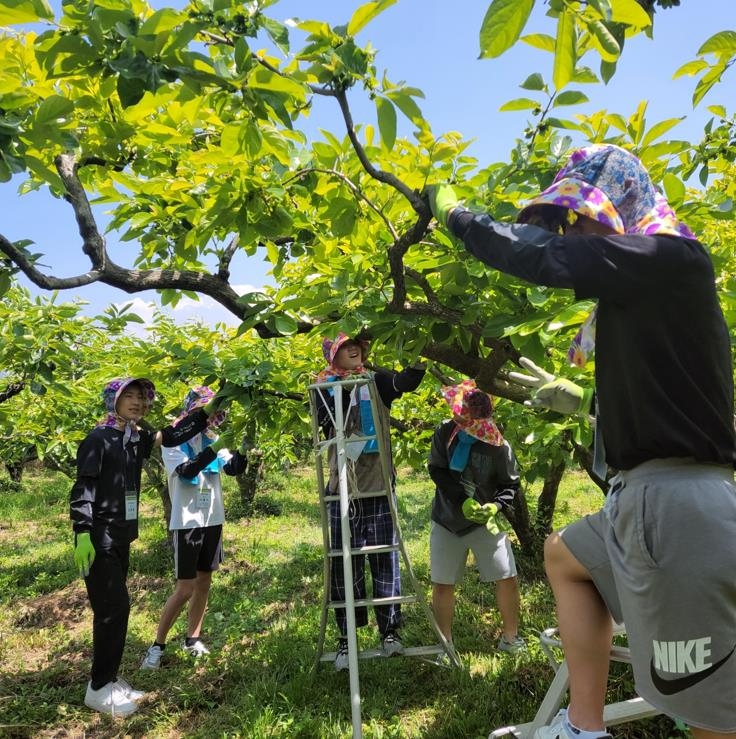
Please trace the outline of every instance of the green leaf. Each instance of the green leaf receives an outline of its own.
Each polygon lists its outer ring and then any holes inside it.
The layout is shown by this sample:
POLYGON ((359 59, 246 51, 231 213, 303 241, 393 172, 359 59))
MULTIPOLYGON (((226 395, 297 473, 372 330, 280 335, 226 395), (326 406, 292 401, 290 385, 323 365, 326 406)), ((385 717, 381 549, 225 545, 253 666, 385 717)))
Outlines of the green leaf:
POLYGON ((707 183, 709 175, 709 169, 708 162, 704 163, 699 172, 699 180, 703 187, 707 186, 707 183))
POLYGON ((618 42, 604 22, 598 20, 594 20, 588 23, 588 28, 595 38, 600 52, 603 59, 610 62, 615 62, 621 54, 621 48, 618 42))
POLYGON ((41 104, 36 112, 35 120, 39 124, 55 123, 58 119, 65 118, 74 111, 74 106, 73 102, 63 97, 56 95, 52 95, 45 99, 41 104))
POLYGON ((643 137, 641 143, 641 147, 646 147, 669 131, 681 121, 685 119, 685 115, 680 117, 664 120, 654 125, 643 137))
POLYGON ((663 178, 663 184, 666 195, 669 202, 673 207, 677 207, 684 199, 686 189, 684 184, 680 179, 680 178, 671 173, 666 173, 663 178))
POLYGON ((521 37, 521 41, 535 48, 552 53, 554 53, 555 46, 555 42, 554 38, 546 34, 532 34, 521 37))
POLYGON ((155 12, 143 23, 138 31, 139 35, 156 35, 160 33, 169 31, 183 23, 184 19, 179 11, 169 8, 163 8, 155 12))
POLYGON ((553 68, 553 82, 557 90, 564 88, 571 79, 575 66, 576 59, 575 38, 575 18, 573 13, 566 9, 559 15, 555 45, 555 54, 553 68))
POLYGON ((287 26, 271 18, 263 17, 261 22, 267 33, 276 47, 286 55, 290 50, 288 27, 287 26))
POLYGON ((530 75, 526 78, 526 80, 519 86, 523 89, 529 90, 540 91, 545 89, 545 83, 540 73, 534 73, 530 75))
POLYGON ((636 0, 615 0, 612 6, 612 12, 611 19, 613 22, 620 23, 639 28, 644 28, 651 25, 651 19, 649 15, 636 0))
POLYGON ((612 11, 611 4, 609 0, 589 0, 589 5, 596 9, 601 16, 605 21, 610 21, 612 18, 612 11))
POLYGON ((674 80, 682 76, 694 76, 710 66, 708 64, 705 60, 694 60, 685 64, 678 68, 676 72, 672 75, 674 80))
POLYGON ((54 14, 46 0, 3 0, 0 4, 0 26, 27 23, 31 23, 43 20, 53 20, 54 14))
POLYGON ((382 141, 388 152, 392 150, 395 143, 397 127, 397 119, 396 110, 394 106, 388 99, 380 97, 376 97, 376 103, 378 123, 382 141))
POLYGON ((712 36, 703 43, 697 53, 699 55, 711 53, 718 54, 727 54, 736 55, 736 31, 722 31, 712 36))
POLYGON ((394 4, 397 0, 376 0, 358 7, 351 17, 347 27, 347 35, 354 36, 376 17, 387 8, 394 4))
POLYGON ((528 20, 534 5, 534 0, 493 0, 486 13, 480 31, 480 58, 497 58, 516 43, 528 20))
POLYGON ((616 71, 617 67, 617 62, 612 62, 602 59, 600 67, 601 77, 604 83, 607 84, 614 75, 616 71))
POLYGON ((286 315, 280 314, 275 316, 274 321, 275 327, 278 332, 283 335, 291 335, 296 333, 298 329, 298 324, 294 319, 286 315))
POLYGON ((553 107, 578 104, 588 102, 588 97, 580 91, 574 90, 570 90, 560 93, 554 100, 553 107))
POLYGON ((400 89, 386 91, 386 95, 407 118, 417 125, 421 125, 424 121, 423 114, 411 95, 404 90, 400 89))
POLYGON ((518 98, 505 103, 498 109, 501 111, 513 111, 526 110, 540 108, 540 102, 527 98, 518 98))
POLYGON ((722 118, 727 118, 727 111, 725 107, 721 105, 712 105, 707 107, 707 110, 717 117, 722 118))

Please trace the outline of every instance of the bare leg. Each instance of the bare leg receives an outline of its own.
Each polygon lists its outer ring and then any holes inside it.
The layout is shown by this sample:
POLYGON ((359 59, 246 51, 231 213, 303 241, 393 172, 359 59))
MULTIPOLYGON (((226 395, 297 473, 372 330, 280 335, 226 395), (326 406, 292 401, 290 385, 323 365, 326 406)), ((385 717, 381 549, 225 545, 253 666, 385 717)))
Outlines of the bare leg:
POLYGON ((699 728, 689 727, 694 739, 736 739, 736 733, 732 732, 728 733, 720 733, 709 730, 699 728))
POLYGON ((448 641, 452 641, 452 626, 454 613, 455 599, 455 586, 452 584, 446 584, 432 583, 432 604, 434 615, 440 630, 448 641))
POLYGON ((198 571, 189 605, 188 616, 187 637, 199 637, 201 633, 212 577, 212 573, 208 572, 198 571))
POLYGON ((518 634, 519 611, 520 607, 520 599, 518 581, 516 577, 512 577, 496 581, 496 600, 502 621, 503 635, 507 641, 512 641, 518 634))
POLYGON ((575 558, 557 533, 552 533, 545 543, 545 564, 547 575, 555 596, 559 628, 570 673, 570 701, 568 716, 571 723, 579 729, 594 731, 604 729, 603 714, 608 676, 612 632, 612 619, 588 572, 575 558))
POLYGON ((160 644, 165 644, 169 631, 181 612, 184 606, 192 595, 196 581, 192 579, 186 580, 177 580, 174 592, 170 595, 165 604, 158 626, 156 636, 156 641, 160 644))

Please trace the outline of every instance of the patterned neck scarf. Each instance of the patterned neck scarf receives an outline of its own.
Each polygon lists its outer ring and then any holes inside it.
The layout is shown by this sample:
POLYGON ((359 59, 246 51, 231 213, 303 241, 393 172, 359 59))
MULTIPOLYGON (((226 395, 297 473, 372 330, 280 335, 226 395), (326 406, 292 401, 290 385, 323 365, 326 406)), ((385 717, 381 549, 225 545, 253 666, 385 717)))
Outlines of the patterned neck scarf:
POLYGON ((130 442, 139 442, 140 436, 137 421, 133 420, 126 420, 117 413, 116 408, 117 402, 127 387, 134 383, 140 386, 143 397, 143 413, 144 417, 151 410, 155 397, 155 388, 152 382, 145 378, 129 378, 117 378, 109 382, 102 391, 103 401, 107 414, 95 427, 99 428, 112 427, 123 431, 123 448, 130 442))
MULTIPOLYGON (((662 234, 694 239, 692 231, 678 220, 674 211, 663 196, 657 191, 647 170, 636 156, 618 146, 596 144, 574 151, 564 168, 557 174, 553 183, 520 212, 518 220, 524 223, 538 206, 556 206, 590 218, 612 229, 618 234, 634 234, 647 235, 662 234)), ((582 325, 571 345, 568 356, 572 364, 583 367, 595 347, 596 308, 582 325)))

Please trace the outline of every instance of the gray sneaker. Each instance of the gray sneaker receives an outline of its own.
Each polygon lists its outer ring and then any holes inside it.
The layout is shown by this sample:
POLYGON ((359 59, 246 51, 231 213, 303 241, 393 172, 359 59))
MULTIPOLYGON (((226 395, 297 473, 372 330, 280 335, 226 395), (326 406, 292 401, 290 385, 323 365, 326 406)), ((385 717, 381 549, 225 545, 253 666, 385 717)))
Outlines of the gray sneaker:
POLYGON ((508 640, 502 635, 498 643, 498 650, 512 654, 517 654, 526 651, 527 647, 525 641, 520 636, 516 635, 512 640, 508 640))
POLYGON ((397 654, 401 654, 403 651, 403 645, 397 632, 393 631, 388 631, 384 636, 382 642, 382 647, 384 655, 390 657, 397 654))
POLYGON ((154 670, 159 669, 164 650, 156 644, 152 644, 147 650, 145 655, 140 665, 140 669, 145 670, 154 670))
POLYGON ((125 717, 130 715, 135 712, 138 708, 137 704, 129 698, 118 681, 111 681, 97 690, 92 689, 91 682, 88 684, 84 701, 85 705, 98 712, 108 714, 114 717, 125 717))

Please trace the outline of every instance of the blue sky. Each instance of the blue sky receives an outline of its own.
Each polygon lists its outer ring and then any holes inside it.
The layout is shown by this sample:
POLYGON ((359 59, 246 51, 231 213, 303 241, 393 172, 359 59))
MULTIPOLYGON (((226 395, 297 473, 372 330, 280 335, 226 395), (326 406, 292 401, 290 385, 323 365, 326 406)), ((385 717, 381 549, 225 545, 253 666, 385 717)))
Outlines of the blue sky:
MULTIPOLYGON (((469 151, 481 164, 503 160, 524 128, 528 113, 499 113, 499 107, 510 99, 530 95, 517 86, 532 72, 541 72, 547 81, 551 76, 551 56, 521 43, 497 60, 479 60, 478 34, 488 2, 417 0, 399 0, 359 34, 360 43, 370 41, 378 51, 377 62, 379 73, 385 69, 393 82, 401 80, 424 91, 425 99, 419 102, 436 135, 451 129, 475 140, 469 151)), ((695 82, 690 77, 672 81, 672 74, 681 64, 695 58, 698 47, 711 35, 722 30, 736 30, 733 0, 682 0, 682 7, 656 13, 653 42, 643 36, 628 40, 618 71, 608 86, 581 86, 591 103, 559 110, 567 118, 573 113, 608 109, 629 117, 643 98, 649 101, 647 124, 671 117, 689 117, 668 135, 696 139, 709 116, 706 105, 736 100, 736 73, 734 69, 694 112, 690 101, 695 82)), ((18 197, 18 177, 8 183, 0 184, 0 233, 12 240, 30 238, 36 243, 36 250, 47 255, 42 261, 56 276, 71 276, 89 268, 82 254, 71 207, 44 192, 18 197)), ((291 17, 319 19, 343 24, 362 3, 357 0, 283 0, 270 8, 268 14, 282 21, 291 17)), ((111 302, 136 302, 136 310, 146 317, 151 309, 144 306, 157 298, 152 292, 130 296, 102 285, 63 293, 62 300, 77 296, 90 302, 90 312, 98 312, 111 302)), ((316 98, 309 123, 304 126, 309 135, 319 137, 319 127, 342 134, 342 121, 334 101, 316 98)), ((233 262, 233 284, 259 286, 268 282, 267 265, 257 257, 233 262)), ((229 315, 210 302, 197 304, 186 300, 176 313, 182 320, 200 315, 211 321, 224 319, 229 315)), ((375 107, 357 90, 350 97, 355 121, 375 123, 375 107)), ((134 244, 120 245, 110 233, 107 239, 113 259, 124 265, 131 265, 136 248, 134 244)), ((537 8, 526 32, 550 32, 542 0, 536 0, 537 8)), ((154 8, 181 3, 155 0, 154 8)), ((411 126, 407 122, 400 134, 411 135, 411 126)), ((591 58, 586 63, 597 70, 597 59, 591 58)))

